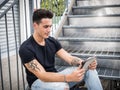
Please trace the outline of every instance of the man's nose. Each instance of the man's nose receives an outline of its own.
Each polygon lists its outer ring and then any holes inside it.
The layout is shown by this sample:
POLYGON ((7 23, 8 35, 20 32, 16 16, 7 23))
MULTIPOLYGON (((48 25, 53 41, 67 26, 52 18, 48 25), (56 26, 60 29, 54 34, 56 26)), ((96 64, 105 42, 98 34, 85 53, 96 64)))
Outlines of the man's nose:
POLYGON ((47 29, 47 31, 51 31, 51 28, 50 25, 47 29))

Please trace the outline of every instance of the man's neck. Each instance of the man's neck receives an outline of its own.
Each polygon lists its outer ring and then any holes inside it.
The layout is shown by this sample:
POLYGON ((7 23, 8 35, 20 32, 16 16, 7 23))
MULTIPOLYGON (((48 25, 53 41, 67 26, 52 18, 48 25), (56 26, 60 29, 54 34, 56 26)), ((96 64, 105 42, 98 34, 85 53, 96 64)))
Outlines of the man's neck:
POLYGON ((44 46, 45 46, 45 39, 36 35, 37 34, 33 34, 33 37, 38 44, 44 46))

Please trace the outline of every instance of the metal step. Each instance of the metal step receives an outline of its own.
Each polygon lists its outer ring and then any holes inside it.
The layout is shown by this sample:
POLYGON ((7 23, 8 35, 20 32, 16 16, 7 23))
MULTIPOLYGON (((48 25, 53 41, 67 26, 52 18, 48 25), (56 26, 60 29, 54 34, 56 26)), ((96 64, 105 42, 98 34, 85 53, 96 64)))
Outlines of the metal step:
POLYGON ((120 0, 110 0, 112 1, 108 0, 76 0, 76 5, 79 6, 95 6, 108 5, 119 5, 120 4, 120 0))
MULTIPOLYGON (((69 54, 83 58, 95 56, 101 59, 120 59, 120 52, 109 52, 111 53, 108 52, 104 52, 100 51, 96 52, 98 51, 90 51, 92 53, 84 53, 84 51, 79 51, 82 53, 79 53, 75 52, 77 53, 74 52, 69 54), (106 54, 108 53, 109 53, 110 54, 106 54), (101 53, 102 53, 102 54, 101 55, 101 53), (114 55, 114 53, 115 53, 115 54, 114 55)), ((88 52, 89 52, 89 51, 85 51, 88 52)))
POLYGON ((88 42, 82 41, 84 42, 80 41, 82 42, 74 41, 69 41, 71 42, 67 41, 60 41, 60 42, 65 50, 73 55, 83 57, 87 57, 95 55, 96 56, 103 59, 107 58, 108 59, 120 59, 120 46, 119 48, 120 42, 106 42, 108 43, 104 42, 88 42))
POLYGON ((112 26, 110 25, 115 26, 120 26, 120 15, 111 15, 113 16, 109 15, 103 16, 102 17, 94 15, 68 15, 68 25, 73 26, 78 26, 76 25, 83 27, 89 27, 96 26, 94 27, 102 26, 100 27, 104 26, 102 27, 107 26, 112 26))
POLYGON ((89 41, 94 42, 92 41, 99 42, 120 42, 120 27, 111 27, 113 28, 109 27, 86 27, 88 28, 73 26, 64 26, 63 28, 62 35, 58 37, 58 40, 63 41, 86 41, 84 42, 89 41))
POLYGON ((73 6, 74 9, 92 9, 97 8, 95 9, 105 8, 118 7, 120 7, 120 4, 114 4, 116 5, 112 4, 114 5, 108 5, 100 4, 102 5, 89 6, 73 6))
POLYGON ((104 30, 104 28, 109 29, 113 29, 114 28, 115 29, 120 28, 120 26, 111 26, 113 25, 109 26, 91 26, 85 27, 77 26, 73 25, 75 26, 71 25, 73 26, 65 25, 64 24, 63 29, 75 29, 73 28, 79 29, 83 29, 81 30, 86 29, 97 29, 99 32, 99 29, 103 28, 104 30))
POLYGON ((120 35, 120 26, 106 26, 102 27, 104 26, 98 27, 93 26, 95 27, 88 27, 74 26, 64 25, 62 29, 62 33, 61 31, 62 35, 62 37, 66 36, 67 37, 87 37, 85 38, 92 37, 99 37, 97 38, 102 37, 116 37, 117 38, 118 37, 119 39, 120 35))
MULTIPOLYGON (((99 77, 103 79, 116 80, 120 80, 120 70, 116 69, 106 68, 100 68, 102 67, 99 68, 98 66, 97 70, 99 77)), ((70 66, 63 66, 59 65, 61 66, 56 66, 56 69, 59 71, 61 71, 65 69, 66 68, 70 68, 70 66)))
POLYGON ((72 10, 72 14, 75 15, 80 15, 87 14, 91 14, 94 15, 92 14, 100 16, 105 15, 112 15, 117 14, 115 15, 120 14, 120 5, 102 5, 100 6, 73 6, 72 10))
POLYGON ((115 80, 120 80, 120 70, 107 68, 97 68, 98 73, 100 78, 105 79, 107 79, 112 80, 110 79, 115 80))
POLYGON ((114 37, 59 37, 58 40, 61 41, 83 41, 87 42, 85 41, 94 42, 120 42, 120 36, 119 38, 117 37, 118 38, 114 37))
MULTIPOLYGON (((105 68, 116 69, 120 70, 119 65, 120 67, 120 60, 116 59, 103 59, 105 58, 99 59, 101 58, 97 57, 96 56, 98 64, 97 67, 105 68), (107 65, 106 66, 106 64, 107 64, 107 65)), ((54 58, 57 59, 55 61, 55 65, 60 66, 72 66, 70 65, 66 62, 62 60, 58 57, 54 58)), ((79 57, 83 60, 85 60, 89 57, 79 57)))

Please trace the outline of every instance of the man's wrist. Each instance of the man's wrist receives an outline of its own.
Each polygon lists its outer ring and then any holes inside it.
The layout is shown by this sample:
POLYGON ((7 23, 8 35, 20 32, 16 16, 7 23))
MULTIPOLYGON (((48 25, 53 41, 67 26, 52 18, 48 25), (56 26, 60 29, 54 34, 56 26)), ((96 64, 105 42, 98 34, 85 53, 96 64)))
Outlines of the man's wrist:
POLYGON ((66 75, 64 75, 64 82, 67 82, 66 77, 66 75))
POLYGON ((64 75, 64 82, 70 82, 71 80, 70 79, 70 75, 64 75))
POLYGON ((80 58, 76 57, 74 57, 71 62, 71 65, 74 66, 79 66, 80 65, 80 61, 81 63, 82 61, 80 58))

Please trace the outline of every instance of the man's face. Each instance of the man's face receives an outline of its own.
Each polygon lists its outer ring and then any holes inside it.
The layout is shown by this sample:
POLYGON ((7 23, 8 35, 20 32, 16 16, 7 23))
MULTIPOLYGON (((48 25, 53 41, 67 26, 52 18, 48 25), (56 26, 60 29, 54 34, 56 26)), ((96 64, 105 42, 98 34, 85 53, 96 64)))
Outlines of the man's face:
POLYGON ((34 22, 34 27, 35 31, 39 38, 41 38, 45 39, 49 37, 52 25, 52 19, 47 18, 43 18, 39 24, 35 23, 34 22))

